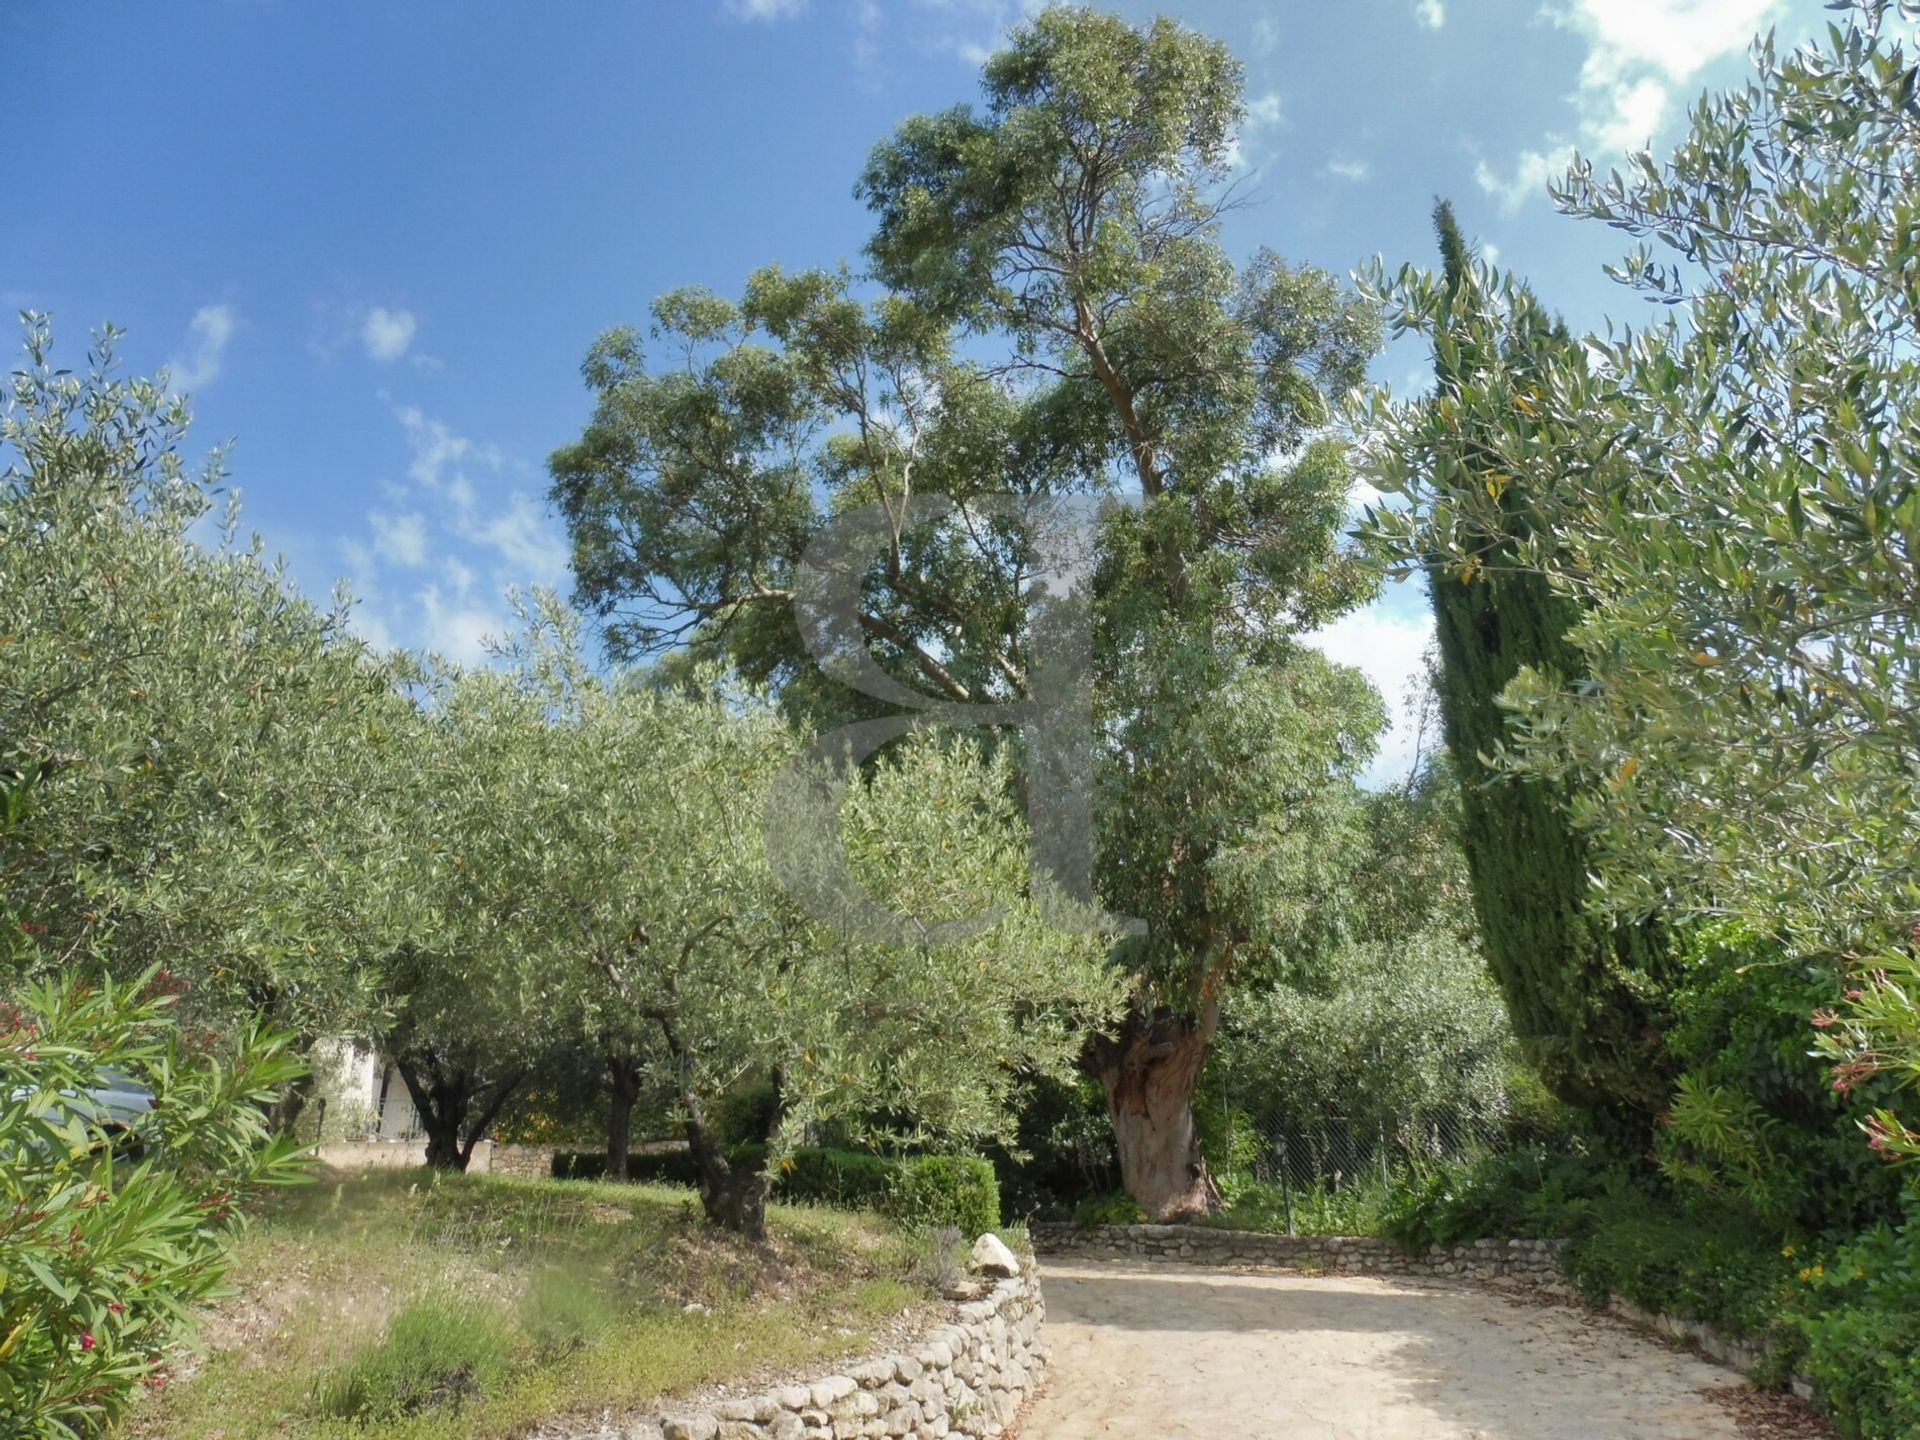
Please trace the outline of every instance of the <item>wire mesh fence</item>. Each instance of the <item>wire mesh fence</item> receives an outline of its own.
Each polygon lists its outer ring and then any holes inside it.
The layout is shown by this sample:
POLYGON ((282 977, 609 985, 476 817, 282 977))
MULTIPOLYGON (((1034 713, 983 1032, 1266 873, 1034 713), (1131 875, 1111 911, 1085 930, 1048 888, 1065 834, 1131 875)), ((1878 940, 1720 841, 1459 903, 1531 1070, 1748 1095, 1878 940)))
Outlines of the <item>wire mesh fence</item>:
POLYGON ((1428 1164, 1464 1160, 1509 1149, 1511 1142, 1505 1122, 1496 1117, 1449 1113, 1379 1123, 1332 1116, 1306 1123, 1276 1116, 1254 1124, 1259 1147, 1251 1168, 1256 1179, 1306 1189, 1324 1188, 1336 1191, 1355 1183, 1390 1182, 1393 1174, 1428 1164))

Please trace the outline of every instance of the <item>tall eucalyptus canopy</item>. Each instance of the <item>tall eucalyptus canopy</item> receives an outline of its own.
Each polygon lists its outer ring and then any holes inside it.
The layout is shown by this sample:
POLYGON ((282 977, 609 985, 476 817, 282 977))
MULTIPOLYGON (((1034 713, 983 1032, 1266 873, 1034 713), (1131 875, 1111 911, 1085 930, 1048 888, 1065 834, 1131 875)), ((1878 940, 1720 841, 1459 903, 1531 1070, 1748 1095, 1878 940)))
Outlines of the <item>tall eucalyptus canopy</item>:
POLYGON ((1141 28, 1089 9, 1054 8, 1023 24, 983 71, 984 104, 912 119, 874 150, 858 189, 875 214, 872 294, 847 273, 758 271, 738 302, 684 290, 656 303, 649 346, 634 329, 608 331, 584 367, 599 403, 582 439, 553 456, 554 495, 572 530, 579 598, 603 617, 618 652, 716 654, 780 688, 785 705, 823 721, 865 713, 871 702, 832 687, 805 649, 791 606, 801 559, 835 517, 875 505, 887 522, 860 588, 857 624, 883 670, 947 700, 1003 703, 1032 693, 1037 539, 1023 512, 992 497, 1109 499, 1091 579, 1097 813, 1094 879, 1101 905, 1146 925, 1113 951, 1130 996, 1124 1021, 1089 1038, 1084 1060, 1108 1092, 1127 1188, 1157 1217, 1192 1215, 1212 1203, 1190 1107, 1228 985, 1307 964, 1338 924, 1330 905, 1353 829, 1352 780, 1381 718, 1365 680, 1300 643, 1299 634, 1365 597, 1370 581, 1337 543, 1350 481, 1342 446, 1326 432, 1337 397, 1358 382, 1376 341, 1374 315, 1327 274, 1262 253, 1237 268, 1218 240, 1233 132, 1243 115, 1240 69, 1221 45, 1165 20, 1141 28), (938 494, 958 505, 923 521, 908 501, 938 494))

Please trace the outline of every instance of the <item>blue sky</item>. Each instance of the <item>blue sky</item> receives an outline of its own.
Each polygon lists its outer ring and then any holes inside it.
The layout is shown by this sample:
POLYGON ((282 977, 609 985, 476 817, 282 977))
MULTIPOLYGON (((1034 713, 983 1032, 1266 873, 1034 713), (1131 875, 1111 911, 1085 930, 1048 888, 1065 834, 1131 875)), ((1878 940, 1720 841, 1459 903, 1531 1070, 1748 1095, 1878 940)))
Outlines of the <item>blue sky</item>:
MULTIPOLYGON (((869 227, 850 189, 868 148, 905 115, 974 98, 978 61, 1024 9, 1016 0, 640 0, 543 4, 250 0, 150 4, 12 0, 0 12, 7 243, 0 253, 0 306, 50 312, 70 363, 99 321, 125 326, 130 369, 172 365, 175 387, 192 393, 202 443, 228 438, 245 517, 315 594, 350 580, 368 636, 473 659, 504 624, 507 585, 567 584, 565 538, 544 504, 546 454, 577 434, 589 408, 577 364, 600 329, 641 318, 655 293, 691 282, 734 293, 752 267, 853 261, 869 227)), ((1671 144, 1693 96, 1744 75, 1748 39, 1769 24, 1794 43, 1824 22, 1816 0, 1294 0, 1169 0, 1109 7, 1139 19, 1162 11, 1227 40, 1246 65, 1250 115, 1239 140, 1248 204, 1230 218, 1226 240, 1237 256, 1263 245, 1346 274, 1368 256, 1428 263, 1430 198, 1446 194, 1491 259, 1521 271, 1578 326, 1638 318, 1636 303, 1600 275, 1622 237, 1554 214, 1543 188, 1574 144, 1603 160, 1639 143, 1671 144)), ((1425 596, 1405 585, 1322 638, 1398 698, 1426 640, 1425 596)), ((1421 376, 1421 356, 1403 349, 1382 357, 1378 375, 1398 387, 1421 376)), ((1405 721, 1387 739, 1375 778, 1404 771, 1413 735, 1405 721)))

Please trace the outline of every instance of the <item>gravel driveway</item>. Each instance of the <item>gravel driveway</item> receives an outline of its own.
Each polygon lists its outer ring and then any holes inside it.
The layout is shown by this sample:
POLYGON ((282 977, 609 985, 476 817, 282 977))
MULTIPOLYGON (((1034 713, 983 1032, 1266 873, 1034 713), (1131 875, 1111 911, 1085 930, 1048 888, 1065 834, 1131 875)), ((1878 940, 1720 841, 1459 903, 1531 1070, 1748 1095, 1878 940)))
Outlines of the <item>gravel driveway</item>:
POLYGON ((1739 1440, 1742 1432, 1721 1401, 1706 1393, 1738 1379, 1733 1372, 1668 1348, 1617 1322, 1563 1305, 1518 1302, 1471 1286, 1365 1278, 1243 1273, 1062 1258, 1041 1262, 1054 1360, 1045 1389, 1022 1419, 1019 1440, 1166 1440, 1170 1437, 1332 1440, 1739 1440))

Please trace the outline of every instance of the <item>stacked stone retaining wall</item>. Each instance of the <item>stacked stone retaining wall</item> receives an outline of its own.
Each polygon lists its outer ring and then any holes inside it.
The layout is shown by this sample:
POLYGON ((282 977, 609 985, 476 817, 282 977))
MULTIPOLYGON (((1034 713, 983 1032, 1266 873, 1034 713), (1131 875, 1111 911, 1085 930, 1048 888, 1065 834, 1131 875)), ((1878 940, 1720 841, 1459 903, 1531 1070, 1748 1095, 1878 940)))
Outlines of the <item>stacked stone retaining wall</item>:
POLYGON ((1565 1241, 1522 1239, 1477 1241, 1412 1257, 1391 1241, 1365 1237, 1287 1236, 1195 1226, 1105 1226, 1088 1231, 1067 1223, 1035 1222, 1030 1227, 1033 1245, 1040 1254, 1078 1253, 1103 1258, 1167 1259, 1202 1265, 1258 1265, 1346 1273, 1514 1282, 1549 1287, 1562 1287, 1561 1259, 1565 1241))
POLYGON ((953 1305, 950 1318, 913 1346, 857 1364, 812 1382, 787 1384, 746 1398, 715 1401, 628 1425, 624 1433, 631 1440, 851 1440, 855 1437, 912 1437, 916 1440, 990 1440, 1006 1430, 1043 1375, 1051 1353, 1042 1328, 1044 1306, 1038 1278, 1030 1273, 997 1281, 983 1298, 953 1305))
POLYGON ((528 1178, 547 1179, 552 1177, 556 1147, 550 1146, 494 1143, 491 1148, 490 1173, 528 1178))

